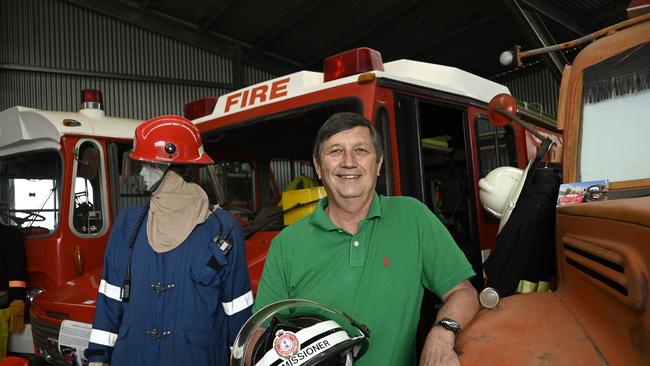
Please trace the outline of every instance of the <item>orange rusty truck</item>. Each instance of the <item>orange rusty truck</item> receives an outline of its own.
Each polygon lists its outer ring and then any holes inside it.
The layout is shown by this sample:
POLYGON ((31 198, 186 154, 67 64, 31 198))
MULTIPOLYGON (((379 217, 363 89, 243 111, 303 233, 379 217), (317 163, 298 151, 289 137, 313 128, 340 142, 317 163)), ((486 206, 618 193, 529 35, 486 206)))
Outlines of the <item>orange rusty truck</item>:
MULTIPOLYGON (((464 365, 650 365, 650 314, 649 303, 650 235, 650 153, 648 139, 650 130, 650 12, 565 45, 554 46, 550 51, 574 46, 583 41, 591 41, 576 57, 573 63, 564 68, 559 97, 557 124, 564 137, 562 178, 564 183, 598 181, 608 181, 608 199, 561 207, 557 209, 555 238, 557 282, 555 291, 520 294, 502 298, 496 307, 482 310, 456 342, 464 365)), ((497 109, 512 113, 514 102, 503 100, 495 101, 497 109)), ((516 59, 549 51, 545 49, 522 52, 516 59)), ((650 4, 635 9, 650 11, 650 4)), ((496 120, 503 118, 503 114, 495 114, 496 120)))

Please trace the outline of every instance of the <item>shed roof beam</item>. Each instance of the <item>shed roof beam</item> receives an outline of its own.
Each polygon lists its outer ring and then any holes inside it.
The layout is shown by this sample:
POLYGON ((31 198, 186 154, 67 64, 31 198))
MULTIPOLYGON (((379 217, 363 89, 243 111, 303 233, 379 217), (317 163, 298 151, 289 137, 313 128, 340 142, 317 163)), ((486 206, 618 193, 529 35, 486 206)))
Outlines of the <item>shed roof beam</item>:
POLYGON ((602 28, 612 24, 620 22, 628 19, 627 14, 627 9, 631 3, 627 1, 620 1, 613 5, 610 9, 603 9, 601 19, 601 23, 597 25, 597 28, 602 28), (616 20, 619 14, 623 14, 625 17, 622 19, 616 20))
MULTIPOLYGON (((519 24, 522 30, 531 44, 535 48, 540 48, 550 46, 556 43, 552 36, 538 15, 538 14, 523 8, 521 6, 517 0, 505 0, 505 5, 519 24)), ((550 52, 541 56, 551 73, 558 83, 561 79, 563 68, 568 62, 561 52, 550 52)))
POLYGON ((544 15, 571 31, 581 36, 591 33, 594 27, 588 21, 578 14, 572 11, 556 6, 548 1, 534 0, 521 0, 521 4, 525 7, 538 12, 544 15))
POLYGON ((365 30, 357 33, 353 36, 348 34, 344 34, 328 42, 325 46, 319 48, 320 51, 317 55, 314 51, 306 57, 307 61, 303 63, 303 67, 309 67, 338 51, 346 50, 357 44, 357 42, 361 40, 378 29, 385 26, 422 1, 422 0, 399 1, 394 7, 390 7, 385 11, 378 15, 365 18, 357 28, 365 30))
POLYGON ((144 0, 143 2, 142 0, 141 7, 145 9, 148 8, 152 0, 144 0))
POLYGON ((254 49, 259 49, 264 45, 270 42, 282 33, 286 31, 301 20, 324 2, 324 0, 313 0, 311 1, 306 1, 307 5, 300 4, 300 5, 294 8, 292 12, 290 12, 267 28, 263 35, 254 40, 252 43, 254 49))
MULTIPOLYGON (((115 0, 64 0, 64 1, 123 21, 151 31, 232 59, 236 61, 238 57, 239 47, 245 51, 251 49, 251 45, 212 31, 201 31, 194 25, 151 9, 142 9, 134 3, 115 0)), ((241 60, 245 63, 273 73, 282 74, 294 72, 299 64, 295 61, 275 54, 271 52, 261 51, 248 54, 244 52, 241 60)))
POLYGON ((198 29, 203 31, 210 28, 229 7, 233 0, 221 0, 223 1, 218 1, 206 12, 206 16, 205 16, 197 23, 199 24, 198 29))
POLYGON ((506 10, 489 13, 486 16, 484 10, 480 10, 479 12, 468 16, 471 22, 461 27, 455 26, 448 31, 443 35, 436 37, 430 37, 430 42, 425 42, 419 41, 414 44, 410 44, 406 45, 401 49, 393 53, 393 56, 402 58, 413 59, 418 55, 428 50, 474 29, 479 28, 484 24, 489 22, 501 15, 506 10))

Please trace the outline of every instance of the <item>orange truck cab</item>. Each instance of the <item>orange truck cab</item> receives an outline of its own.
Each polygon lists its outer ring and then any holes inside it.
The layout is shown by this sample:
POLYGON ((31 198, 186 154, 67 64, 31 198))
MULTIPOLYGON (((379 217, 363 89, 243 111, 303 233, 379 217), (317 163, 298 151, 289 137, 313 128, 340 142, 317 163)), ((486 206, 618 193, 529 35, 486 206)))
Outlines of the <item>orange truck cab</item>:
MULTIPOLYGON (((555 239, 557 274, 557 289, 552 292, 521 294, 503 298, 495 308, 483 310, 461 334, 456 344, 463 364, 502 365, 548 364, 555 365, 650 365, 650 312, 648 307, 650 256, 650 161, 648 116, 650 101, 650 12, 599 32, 564 70, 559 97, 557 123, 564 136, 563 183, 607 181, 609 190, 607 200, 600 196, 595 201, 569 205, 562 200, 557 211, 555 239)), ((650 4, 644 4, 636 8, 650 10, 650 4)))

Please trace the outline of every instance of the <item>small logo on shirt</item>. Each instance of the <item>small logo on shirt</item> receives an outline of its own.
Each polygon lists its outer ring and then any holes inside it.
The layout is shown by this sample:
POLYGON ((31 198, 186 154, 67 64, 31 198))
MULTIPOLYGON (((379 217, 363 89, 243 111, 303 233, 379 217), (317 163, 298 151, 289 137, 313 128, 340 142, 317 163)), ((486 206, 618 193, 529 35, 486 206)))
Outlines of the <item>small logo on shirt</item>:
POLYGON ((276 334, 274 341, 274 349, 278 355, 284 358, 288 358, 294 355, 299 352, 300 348, 300 344, 297 337, 295 333, 287 331, 279 330, 276 334))
POLYGON ((389 265, 389 260, 387 256, 384 256, 384 265, 387 269, 389 265))

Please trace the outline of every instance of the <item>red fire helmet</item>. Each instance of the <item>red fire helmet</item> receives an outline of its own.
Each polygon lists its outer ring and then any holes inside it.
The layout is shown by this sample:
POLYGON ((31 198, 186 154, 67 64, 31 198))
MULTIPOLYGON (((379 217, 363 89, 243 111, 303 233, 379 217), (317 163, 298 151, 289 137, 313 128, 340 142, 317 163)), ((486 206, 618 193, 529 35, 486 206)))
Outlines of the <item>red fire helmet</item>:
POLYGON ((196 126, 186 118, 174 115, 154 117, 136 126, 133 149, 130 155, 130 159, 159 163, 182 164, 213 164, 213 160, 204 152, 201 137, 196 126))

